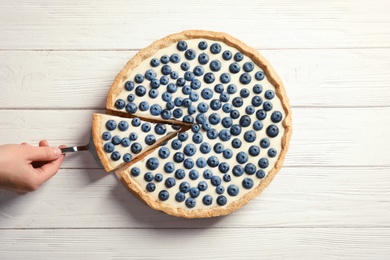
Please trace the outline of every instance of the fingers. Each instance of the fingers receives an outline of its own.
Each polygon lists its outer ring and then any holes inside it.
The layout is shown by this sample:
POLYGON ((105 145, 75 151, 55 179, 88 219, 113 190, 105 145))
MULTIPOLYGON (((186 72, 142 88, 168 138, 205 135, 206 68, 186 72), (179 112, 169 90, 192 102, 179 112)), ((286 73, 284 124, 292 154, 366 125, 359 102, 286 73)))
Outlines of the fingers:
POLYGON ((42 140, 39 142, 39 146, 42 147, 49 146, 48 142, 46 140, 42 140))
MULTIPOLYGON (((24 151, 26 154, 26 158, 32 161, 51 161, 61 157, 61 151, 58 147, 42 146, 38 147, 23 145, 22 147, 24 151)), ((41 143, 44 144, 46 143, 41 143)))
POLYGON ((63 162, 65 157, 65 155, 61 155, 60 157, 56 159, 46 163, 39 168, 34 169, 38 172, 40 179, 40 180, 42 183, 46 181, 56 174, 58 170, 63 162))

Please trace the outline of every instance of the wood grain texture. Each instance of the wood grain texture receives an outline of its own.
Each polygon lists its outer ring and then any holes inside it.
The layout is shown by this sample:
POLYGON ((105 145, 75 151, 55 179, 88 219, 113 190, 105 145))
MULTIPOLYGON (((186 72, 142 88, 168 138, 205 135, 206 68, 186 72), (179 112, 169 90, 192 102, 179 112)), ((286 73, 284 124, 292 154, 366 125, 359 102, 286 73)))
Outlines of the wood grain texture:
POLYGON ((385 227, 390 229, 390 182, 389 167, 338 167, 324 168, 308 167, 302 168, 285 166, 263 193, 241 209, 227 216, 208 219, 195 219, 191 220, 173 217, 152 209, 135 198, 120 182, 113 174, 106 174, 103 170, 81 169, 61 169, 56 176, 38 190, 24 196, 18 196, 10 192, 0 191, 0 230, 12 228, 25 229, 48 228, 52 229, 91 228, 107 229, 114 228, 212 228, 265 228, 269 227, 292 228, 344 227, 353 228, 385 227))
POLYGON ((344 1, 333 0, 329 1, 280 0, 269 2, 263 2, 252 0, 238 3, 232 0, 222 2, 201 0, 193 1, 172 1, 168 3, 157 1, 103 1, 91 2, 87 0, 77 1, 77 4, 66 0, 56 1, 25 1, 2 1, 0 11, 1 37, 0 49, 137 49, 145 47, 152 40, 160 38, 168 34, 188 29, 205 29, 226 32, 246 42, 256 48, 327 48, 390 47, 390 22, 388 14, 390 10, 390 3, 384 0, 344 1))
POLYGON ((15 259, 24 258, 27 254, 29 259, 68 259, 72 258, 93 259, 230 259, 346 259, 381 259, 390 254, 388 242, 390 238, 390 229, 378 229, 374 228, 366 229, 345 229, 341 228, 321 229, 294 229, 276 228, 242 229, 231 228, 225 229, 149 229, 73 230, 31 230, 1 231, 0 235, 8 238, 0 240, 0 250, 6 258, 2 259, 15 259), (271 243, 276 240, 279 243, 271 243))
MULTIPOLYGON (((0 108, 49 108, 62 109, 75 108, 86 109, 97 108, 104 109, 106 96, 110 86, 116 75, 126 63, 137 52, 106 51, 102 52, 92 51, 72 51, 68 52, 54 51, 44 51, 40 52, 28 51, 15 52, 11 51, 0 52, 0 108)), ((345 50, 259 50, 268 59, 281 78, 285 85, 292 107, 351 107, 390 106, 390 49, 367 49, 345 50)))

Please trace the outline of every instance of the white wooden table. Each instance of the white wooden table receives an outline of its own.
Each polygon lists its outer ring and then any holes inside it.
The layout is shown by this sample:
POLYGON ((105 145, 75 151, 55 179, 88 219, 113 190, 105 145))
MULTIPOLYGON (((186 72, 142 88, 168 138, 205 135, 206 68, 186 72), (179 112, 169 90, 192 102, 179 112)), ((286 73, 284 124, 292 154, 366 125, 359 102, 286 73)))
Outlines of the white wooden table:
POLYGON ((390 259, 390 2, 385 0, 308 1, 304 0, 248 1, 102 1, 70 0, 10 1, 0 0, 0 143, 20 143, 24 141, 35 144, 44 137, 52 144, 82 145, 88 140, 92 112, 104 110, 106 94, 115 75, 137 51, 165 35, 187 29, 203 29, 227 32, 259 50, 271 62, 285 84, 292 105, 294 133, 284 167, 265 191, 242 209, 225 217, 211 219, 189 220, 171 217, 147 207, 132 196, 115 177, 98 168, 90 154, 69 155, 57 175, 35 192, 22 196, 0 190, 0 259, 114 259, 123 258, 146 259, 325 259, 342 258, 365 259, 390 259))

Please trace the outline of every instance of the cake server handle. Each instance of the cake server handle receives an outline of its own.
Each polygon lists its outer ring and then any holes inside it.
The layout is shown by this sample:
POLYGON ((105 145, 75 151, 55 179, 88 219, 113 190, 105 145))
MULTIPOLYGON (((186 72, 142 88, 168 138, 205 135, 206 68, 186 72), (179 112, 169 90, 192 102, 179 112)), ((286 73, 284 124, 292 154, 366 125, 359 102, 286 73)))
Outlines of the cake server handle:
POLYGON ((70 147, 60 148, 62 153, 64 154, 65 153, 72 152, 85 151, 89 150, 89 149, 88 145, 83 145, 85 146, 76 146, 70 147))

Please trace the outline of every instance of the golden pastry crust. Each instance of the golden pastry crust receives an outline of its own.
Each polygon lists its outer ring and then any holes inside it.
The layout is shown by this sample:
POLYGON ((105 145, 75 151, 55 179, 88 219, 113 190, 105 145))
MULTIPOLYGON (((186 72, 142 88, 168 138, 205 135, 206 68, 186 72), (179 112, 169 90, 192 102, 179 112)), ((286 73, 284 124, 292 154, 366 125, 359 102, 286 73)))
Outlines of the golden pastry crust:
POLYGON ((122 172, 117 170, 117 175, 124 184, 134 195, 143 201, 152 208, 166 213, 175 216, 187 218, 205 218, 219 216, 228 214, 240 208, 246 204, 252 199, 260 194, 271 182, 276 174, 281 169, 288 149, 289 143, 292 133, 292 116, 288 98, 282 82, 276 72, 265 58, 256 50, 237 39, 225 33, 200 30, 190 30, 170 35, 154 42, 149 46, 143 49, 132 58, 120 72, 116 77, 110 89, 107 99, 106 106, 109 111, 115 111, 114 105, 116 98, 123 90, 125 81, 130 75, 135 67, 136 67, 144 60, 150 57, 159 50, 179 41, 198 38, 220 41, 230 46, 235 48, 247 56, 265 72, 268 80, 275 88, 275 92, 277 96, 281 101, 285 113, 285 117, 282 123, 284 129, 284 133, 282 139, 282 147, 278 159, 273 167, 259 185, 239 199, 226 206, 218 206, 210 209, 186 210, 162 203, 147 193, 132 179, 128 170, 122 172))

